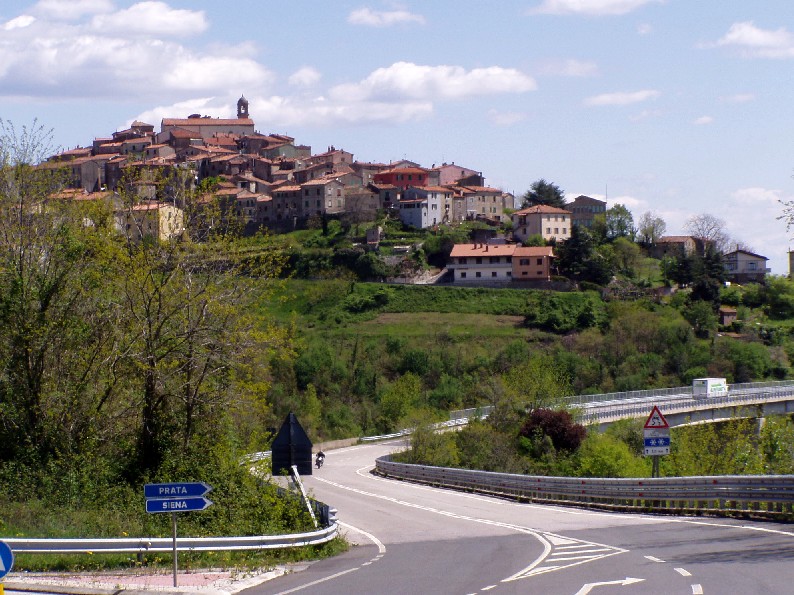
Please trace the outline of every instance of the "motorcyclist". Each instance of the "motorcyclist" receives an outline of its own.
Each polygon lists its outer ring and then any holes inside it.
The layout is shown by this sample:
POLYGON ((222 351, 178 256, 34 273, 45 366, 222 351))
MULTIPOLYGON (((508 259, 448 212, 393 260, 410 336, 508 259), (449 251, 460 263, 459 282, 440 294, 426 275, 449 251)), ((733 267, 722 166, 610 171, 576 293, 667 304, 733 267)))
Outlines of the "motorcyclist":
POLYGON ((324 452, 321 449, 316 455, 316 459, 315 464, 318 469, 322 466, 324 462, 325 456, 324 452))

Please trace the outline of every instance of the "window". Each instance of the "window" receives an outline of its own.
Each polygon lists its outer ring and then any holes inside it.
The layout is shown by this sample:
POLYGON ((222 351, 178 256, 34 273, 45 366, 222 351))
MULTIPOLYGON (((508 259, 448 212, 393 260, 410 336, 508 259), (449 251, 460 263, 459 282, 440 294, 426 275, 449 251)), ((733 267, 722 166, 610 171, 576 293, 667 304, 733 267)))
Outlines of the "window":
POLYGON ((521 266, 528 266, 530 263, 529 259, 520 259, 519 264, 521 266))
POLYGON ((493 264, 497 264, 500 262, 500 258, 498 257, 490 257, 489 262, 489 263, 493 264))
POLYGON ((539 265, 539 266, 543 264, 543 260, 542 258, 538 258, 537 261, 537 265, 539 265))
POLYGON ((567 228, 562 228, 562 231, 563 235, 567 234, 567 228))
POLYGON ((481 257, 477 257, 475 262, 477 263, 475 264, 482 264, 482 259, 481 257))
POLYGON ((492 271, 491 276, 493 277, 497 277, 497 273, 496 271, 492 271))
POLYGON ((476 277, 479 278, 481 277, 481 272, 476 272, 476 277))
POLYGON ((551 228, 547 227, 546 229, 546 233, 550 235, 551 233, 551 228))
POLYGON ((559 235, 559 228, 554 228, 554 233, 555 235, 559 235))
POLYGON ((460 272, 460 277, 461 279, 466 278, 466 272, 460 272))
POLYGON ((460 257, 458 260, 459 264, 467 264, 467 258, 465 257, 460 257))
POLYGON ((749 262, 747 268, 749 269, 747 270, 755 271, 757 267, 757 263, 753 262, 749 262))

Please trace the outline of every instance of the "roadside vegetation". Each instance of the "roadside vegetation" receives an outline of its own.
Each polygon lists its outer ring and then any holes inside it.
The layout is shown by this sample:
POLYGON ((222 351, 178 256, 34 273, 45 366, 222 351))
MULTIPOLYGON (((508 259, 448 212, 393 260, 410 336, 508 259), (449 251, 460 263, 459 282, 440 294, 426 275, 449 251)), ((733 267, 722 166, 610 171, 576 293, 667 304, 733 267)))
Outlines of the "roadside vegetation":
MULTIPOLYGON (((718 253, 660 261, 649 257, 640 238, 631 232, 630 212, 615 208, 594 231, 580 230, 558 253, 567 291, 429 286, 386 283, 442 268, 455 242, 467 241, 480 222, 428 231, 407 229, 384 215, 373 223, 387 232, 379 252, 367 251, 362 244, 365 225, 323 220, 295 233, 242 238, 207 184, 194 189, 183 179, 126 179, 118 198, 132 213, 142 187, 168 188, 186 208, 185 233, 170 241, 136 240, 135 219, 119 235, 110 206, 55 198, 66 182, 59 171, 34 167, 45 154, 46 135, 37 129, 5 132, 0 145, 0 477, 0 534, 8 536, 168 536, 168 515, 146 515, 142 495, 145 482, 205 481, 214 487, 209 510, 180 517, 180 535, 266 534, 308 530, 311 521, 295 497, 280 495, 266 468, 253 475, 240 462, 245 454, 266 450, 285 416, 293 411, 315 443, 418 426, 409 458, 420 462, 529 473, 585 475, 648 474, 647 463, 637 455, 637 426, 620 424, 601 436, 581 431, 557 406, 566 395, 688 385, 694 377, 725 376, 730 383, 790 378, 794 346, 794 283, 774 277, 765 284, 724 288, 718 253), (446 419, 451 409, 494 406, 497 413, 459 433, 435 435, 425 429, 426 422, 446 419), (718 326, 717 306, 735 306, 739 319, 728 327, 718 326), (675 285, 677 292, 653 291, 675 285)), ((744 425, 681 432, 672 444, 689 445, 663 462, 663 473, 727 472, 788 472, 791 461, 790 421, 774 419, 757 438, 744 425), (737 450, 710 460, 718 444, 737 450)), ((20 557, 17 567, 94 567, 98 556, 67 562, 20 557)), ((271 560, 245 554, 187 557, 199 564, 271 560)), ((337 543, 280 555, 317 556, 345 547, 337 543)), ((166 556, 131 561, 122 556, 103 563, 160 564, 166 556)))

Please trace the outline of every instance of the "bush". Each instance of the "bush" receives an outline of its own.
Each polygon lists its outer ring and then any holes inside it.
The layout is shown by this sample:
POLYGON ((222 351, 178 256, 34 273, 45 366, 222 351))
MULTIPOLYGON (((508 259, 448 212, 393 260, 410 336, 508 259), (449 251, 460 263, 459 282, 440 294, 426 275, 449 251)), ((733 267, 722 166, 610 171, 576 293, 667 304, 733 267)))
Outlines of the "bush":
POLYGON ((563 410, 554 411, 549 409, 536 409, 530 413, 520 431, 520 436, 532 440, 548 436, 555 450, 572 452, 579 448, 586 435, 586 429, 580 424, 575 423, 570 413, 563 410))

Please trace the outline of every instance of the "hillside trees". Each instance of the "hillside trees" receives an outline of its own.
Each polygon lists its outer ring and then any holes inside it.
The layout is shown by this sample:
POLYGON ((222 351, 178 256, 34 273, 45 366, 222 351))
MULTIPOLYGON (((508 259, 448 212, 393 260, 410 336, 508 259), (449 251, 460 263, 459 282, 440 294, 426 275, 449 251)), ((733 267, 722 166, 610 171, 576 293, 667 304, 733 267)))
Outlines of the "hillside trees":
POLYGON ((563 190, 558 186, 542 178, 532 183, 528 191, 522 196, 522 207, 529 207, 539 205, 545 205, 559 208, 563 208, 566 204, 563 190))
POLYGON ((18 132, 10 125, 4 125, 0 139, 0 367, 0 404, 4 422, 0 427, 0 461, 23 460, 45 463, 55 455, 78 451, 97 438, 99 422, 95 419, 107 403, 101 371, 113 344, 112 329, 115 314, 103 305, 97 294, 110 263, 105 245, 108 213, 99 205, 83 205, 51 197, 63 187, 64 179, 59 171, 35 166, 42 155, 48 152, 50 133, 35 124, 18 132))

